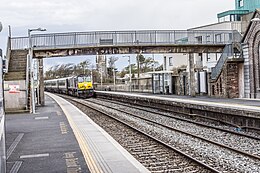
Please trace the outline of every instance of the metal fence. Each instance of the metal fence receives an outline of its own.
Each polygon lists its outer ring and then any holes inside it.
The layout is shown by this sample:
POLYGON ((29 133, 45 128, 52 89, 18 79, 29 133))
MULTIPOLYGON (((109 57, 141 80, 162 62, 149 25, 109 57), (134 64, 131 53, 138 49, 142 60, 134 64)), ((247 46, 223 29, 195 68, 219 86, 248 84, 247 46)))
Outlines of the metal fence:
MULTIPOLYGON (((32 44, 35 49, 44 49, 67 48, 89 47, 108 46, 134 46, 141 45, 139 46, 156 45, 181 45, 192 44, 205 45, 212 44, 210 45, 223 44, 227 44, 235 42, 240 42, 241 36, 237 31, 225 30, 218 30, 214 31, 210 30, 201 30, 197 31, 187 30, 148 30, 146 31, 110 31, 88 32, 59 33, 43 34, 36 34, 31 36, 32 44)), ((11 40, 11 50, 21 49, 25 49, 29 47, 29 41, 28 37, 12 37, 11 40)))

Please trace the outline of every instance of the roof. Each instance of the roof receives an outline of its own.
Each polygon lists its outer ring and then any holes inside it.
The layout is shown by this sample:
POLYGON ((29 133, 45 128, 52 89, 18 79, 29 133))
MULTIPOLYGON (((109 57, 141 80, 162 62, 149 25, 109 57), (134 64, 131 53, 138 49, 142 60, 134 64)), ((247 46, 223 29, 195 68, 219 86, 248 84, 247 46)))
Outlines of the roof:
POLYGON ((156 71, 152 72, 148 72, 148 73, 153 74, 162 74, 169 73, 173 73, 173 71, 156 71))
MULTIPOLYGON (((249 24, 245 32, 241 41, 241 43, 244 43, 246 39, 247 37, 248 39, 248 33, 250 30, 253 22, 251 22, 253 21, 249 22, 249 24)), ((260 9, 256 9, 251 19, 255 18, 257 15, 257 13, 260 18, 260 9)))
POLYGON ((241 15, 249 13, 249 10, 230 10, 228 11, 227 11, 217 14, 217 17, 220 18, 230 15, 241 15))

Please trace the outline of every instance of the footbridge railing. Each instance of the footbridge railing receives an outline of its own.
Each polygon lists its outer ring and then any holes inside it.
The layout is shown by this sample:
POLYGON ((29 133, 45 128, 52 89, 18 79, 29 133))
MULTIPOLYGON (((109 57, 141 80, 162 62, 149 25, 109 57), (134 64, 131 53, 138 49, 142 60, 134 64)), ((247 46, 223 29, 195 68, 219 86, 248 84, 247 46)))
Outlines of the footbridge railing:
MULTIPOLYGON (((213 45, 219 45, 228 44, 234 42, 240 42, 241 36, 237 31, 225 30, 198 30, 200 31, 192 30, 143 30, 139 31, 109 31, 87 32, 78 32, 60 33, 40 34, 36 34, 31 36, 34 49, 52 49, 67 48, 88 47, 111 46, 138 46, 171 45, 213 45)), ((11 49, 14 50, 21 49, 25 49, 29 47, 29 41, 28 37, 12 37, 11 40, 11 49)))

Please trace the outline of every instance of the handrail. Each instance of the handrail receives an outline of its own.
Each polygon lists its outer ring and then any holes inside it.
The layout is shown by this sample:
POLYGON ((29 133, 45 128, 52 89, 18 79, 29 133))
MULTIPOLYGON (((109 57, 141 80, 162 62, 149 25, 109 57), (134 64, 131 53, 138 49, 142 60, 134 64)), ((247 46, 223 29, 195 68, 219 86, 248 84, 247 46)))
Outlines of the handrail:
POLYGON ((6 69, 6 73, 8 73, 9 65, 10 58, 11 54, 11 39, 9 36, 7 41, 6 56, 6 63, 5 61, 6 65, 5 63, 6 69))
MULTIPOLYGON (((89 47, 96 46, 94 47, 105 46, 138 46, 161 45, 185 45, 189 44, 202 45, 218 45, 229 44, 233 42, 239 42, 241 39, 241 35, 235 30, 171 30, 141 30, 137 31, 109 31, 87 32, 76 32, 60 33, 40 34, 36 34, 31 36, 34 49, 43 49, 68 48, 89 47)), ((13 37, 11 39, 12 45, 11 49, 14 50, 21 49, 25 49, 29 47, 29 42, 28 37, 13 37)))
POLYGON ((224 49, 215 67, 212 67, 211 79, 216 80, 220 74, 225 63, 228 58, 229 57, 234 55, 233 44, 227 44, 224 49))

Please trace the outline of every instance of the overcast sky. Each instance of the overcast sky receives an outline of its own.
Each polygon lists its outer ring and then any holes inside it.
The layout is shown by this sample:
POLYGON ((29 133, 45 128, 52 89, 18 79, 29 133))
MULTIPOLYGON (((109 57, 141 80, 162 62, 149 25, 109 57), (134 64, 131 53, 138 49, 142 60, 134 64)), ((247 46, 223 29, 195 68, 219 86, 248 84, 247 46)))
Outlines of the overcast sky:
POLYGON ((35 28, 42 27, 47 29, 47 32, 95 31, 106 30, 140 30, 147 29, 151 30, 156 29, 164 29, 168 30, 181 29, 186 29, 198 26, 217 22, 217 14, 224 11, 234 9, 235 4, 235 0, 151 0, 69 0, 45 0, 41 1, 37 0, 1 0, 0 11, 0 20, 4 26, 3 30, 0 34, 0 47, 5 50, 6 40, 8 33, 8 25, 11 25, 12 36, 27 36, 27 30, 30 28, 35 28))
POLYGON ((27 29, 41 27, 47 28, 48 32, 85 31, 108 30, 128 30, 151 29, 184 29, 207 24, 217 22, 217 13, 227 10, 234 9, 235 0, 156 0, 158 1, 150 0, 72 0, 68 1, 64 0, 46 0, 42 1, 36 0, 1 0, 0 11, 0 20, 4 26, 4 31, 0 34, 4 36, 7 32, 7 26, 11 25, 14 36, 20 36, 27 35, 27 29))

